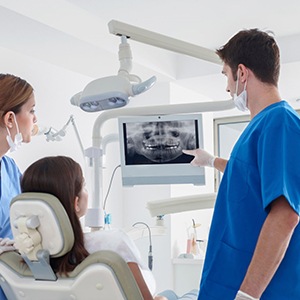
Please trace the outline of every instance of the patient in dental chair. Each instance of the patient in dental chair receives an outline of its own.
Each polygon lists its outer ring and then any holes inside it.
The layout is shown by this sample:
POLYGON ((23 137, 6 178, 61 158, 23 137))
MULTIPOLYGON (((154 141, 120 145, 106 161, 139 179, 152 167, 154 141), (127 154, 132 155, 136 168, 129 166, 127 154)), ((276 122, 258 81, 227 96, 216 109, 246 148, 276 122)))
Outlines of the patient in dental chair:
MULTIPOLYGON (((140 289, 144 299, 166 300, 179 298, 171 291, 167 291, 163 294, 155 296, 155 281, 152 273, 142 261, 138 250, 133 241, 128 237, 126 233, 120 230, 98 231, 83 233, 81 225, 80 218, 85 215, 88 205, 88 194, 86 189, 82 170, 79 164, 69 157, 63 156, 44 157, 30 165, 24 173, 21 180, 21 188, 22 192, 36 192, 49 193, 57 197, 63 205, 69 217, 75 236, 75 242, 71 251, 64 256, 59 258, 51 258, 50 264, 56 273, 63 274, 70 272, 90 254, 100 250, 110 250, 118 253, 127 263, 133 274, 140 289)), ((184 299, 196 299, 196 295, 194 298, 181 298, 184 299)))

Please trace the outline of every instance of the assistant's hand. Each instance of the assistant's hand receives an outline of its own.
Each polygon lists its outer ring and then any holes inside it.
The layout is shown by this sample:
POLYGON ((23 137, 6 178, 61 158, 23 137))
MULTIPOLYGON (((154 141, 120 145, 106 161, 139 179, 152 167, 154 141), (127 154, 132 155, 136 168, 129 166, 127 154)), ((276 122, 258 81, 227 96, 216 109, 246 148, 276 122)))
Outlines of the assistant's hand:
POLYGON ((238 291, 237 296, 236 294, 235 300, 260 300, 257 298, 255 298, 241 291, 238 291))
POLYGON ((15 249, 14 244, 14 240, 12 240, 8 238, 0 238, 0 254, 2 254, 4 252, 10 251, 14 251, 15 249))
POLYGON ((201 167, 199 166, 206 167, 204 166, 214 167, 214 164, 215 156, 214 156, 202 149, 198 148, 199 149, 191 150, 182 150, 183 153, 194 156, 194 158, 191 162, 192 165, 201 167))

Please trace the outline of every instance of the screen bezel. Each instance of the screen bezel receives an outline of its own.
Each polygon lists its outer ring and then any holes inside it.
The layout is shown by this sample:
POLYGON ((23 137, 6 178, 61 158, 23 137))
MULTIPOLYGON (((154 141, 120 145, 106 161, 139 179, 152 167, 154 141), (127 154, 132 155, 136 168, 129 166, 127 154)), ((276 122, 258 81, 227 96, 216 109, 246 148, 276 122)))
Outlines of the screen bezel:
MULTIPOLYGON (((202 114, 174 114, 170 115, 123 116, 118 118, 120 148, 121 162, 122 182, 123 186, 145 185, 154 184, 184 184, 205 185, 205 171, 203 167, 198 167, 192 166, 189 162, 185 163, 163 163, 159 164, 155 163, 151 164, 147 163, 143 164, 126 164, 126 153, 127 143, 126 130, 124 130, 124 124, 133 123, 179 121, 189 121, 191 120, 195 122, 195 131, 197 142, 197 148, 203 148, 203 127, 202 114)), ((190 161, 194 158, 191 156, 190 161)))

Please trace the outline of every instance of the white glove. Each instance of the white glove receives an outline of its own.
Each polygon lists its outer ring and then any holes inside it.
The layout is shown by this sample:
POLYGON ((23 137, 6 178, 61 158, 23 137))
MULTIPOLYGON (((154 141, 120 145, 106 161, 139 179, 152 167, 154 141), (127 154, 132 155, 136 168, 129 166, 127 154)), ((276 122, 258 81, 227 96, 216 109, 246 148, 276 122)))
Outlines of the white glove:
POLYGON ((214 162, 216 157, 210 154, 204 150, 199 148, 198 149, 192 150, 182 150, 183 153, 194 156, 194 158, 191 162, 192 165, 195 166, 203 167, 207 166, 210 167, 214 167, 214 162))
POLYGON ((260 300, 257 298, 255 298, 239 290, 235 298, 235 300, 260 300))
POLYGON ((10 251, 14 251, 15 249, 14 244, 14 240, 12 240, 8 238, 0 238, 0 254, 2 254, 4 252, 10 251))

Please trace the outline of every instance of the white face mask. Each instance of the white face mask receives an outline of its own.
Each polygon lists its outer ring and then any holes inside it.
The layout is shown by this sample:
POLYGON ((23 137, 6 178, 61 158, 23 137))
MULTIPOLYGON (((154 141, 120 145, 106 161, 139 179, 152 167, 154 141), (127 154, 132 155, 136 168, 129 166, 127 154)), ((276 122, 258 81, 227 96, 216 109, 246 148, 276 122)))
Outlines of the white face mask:
POLYGON ((247 81, 245 82, 244 89, 238 96, 237 93, 238 89, 239 75, 239 69, 237 75, 236 91, 233 96, 234 102, 236 107, 241 111, 246 111, 248 110, 247 105, 247 90, 246 92, 247 81))
POLYGON ((22 143, 23 140, 22 135, 19 131, 19 129, 15 115, 13 113, 15 121, 17 130, 17 134, 15 136, 14 141, 13 141, 9 130, 8 127, 6 127, 8 134, 6 138, 9 146, 10 146, 10 150, 11 152, 15 151, 21 147, 22 143))

